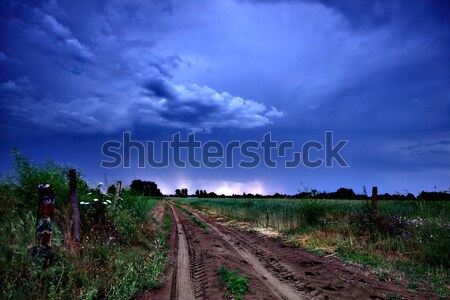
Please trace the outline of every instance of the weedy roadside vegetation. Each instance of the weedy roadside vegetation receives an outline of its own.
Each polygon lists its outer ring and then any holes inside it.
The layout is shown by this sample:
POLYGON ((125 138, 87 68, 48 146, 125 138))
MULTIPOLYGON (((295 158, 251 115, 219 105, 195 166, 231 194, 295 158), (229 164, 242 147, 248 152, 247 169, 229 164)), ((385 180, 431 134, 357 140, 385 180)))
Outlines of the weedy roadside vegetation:
POLYGON ((80 203, 80 210, 82 225, 82 241, 78 244, 71 239, 69 189, 67 174, 69 167, 48 161, 44 164, 35 164, 16 152, 14 165, 11 172, 2 177, 0 187, 0 273, 0 299, 130 299, 141 290, 153 288, 161 284, 169 262, 167 254, 168 248, 166 240, 169 233, 170 219, 167 208, 160 200, 147 197, 131 196, 124 190, 118 208, 114 210, 111 205, 112 196, 90 188, 80 175, 77 186, 80 203), (35 238, 36 214, 38 200, 37 187, 41 183, 49 183, 56 192, 56 205, 53 223, 52 250, 53 256, 50 266, 46 269, 35 263, 30 256, 29 249, 33 246, 35 238), (154 210, 164 210, 162 217, 155 217, 154 210))
POLYGON ((248 284, 250 279, 247 277, 240 276, 240 270, 232 270, 228 269, 222 264, 219 269, 216 270, 216 272, 219 276, 219 280, 221 285, 225 287, 226 291, 224 296, 227 298, 239 300, 243 299, 244 295, 251 292, 251 290, 248 284))
POLYGON ((191 220, 191 221, 203 230, 206 231, 208 231, 208 229, 206 225, 195 217, 192 213, 184 208, 178 204, 177 204, 176 200, 171 200, 174 202, 172 202, 175 206, 186 214, 191 220))
POLYGON ((194 208, 233 220, 247 222, 256 226, 270 227, 282 233, 285 242, 295 246, 299 246, 311 251, 318 255, 334 255, 346 261, 355 262, 375 273, 381 281, 406 281, 411 290, 425 290, 443 297, 449 297, 450 237, 450 203, 443 201, 379 201, 379 212, 375 216, 370 209, 370 203, 362 200, 298 199, 230 199, 187 198, 178 200, 194 208))

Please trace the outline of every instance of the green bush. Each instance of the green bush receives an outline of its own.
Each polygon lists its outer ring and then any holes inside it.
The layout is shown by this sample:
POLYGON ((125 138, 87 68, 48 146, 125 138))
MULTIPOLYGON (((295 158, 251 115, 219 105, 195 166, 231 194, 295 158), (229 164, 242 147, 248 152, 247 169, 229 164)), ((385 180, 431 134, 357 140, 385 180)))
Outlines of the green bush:
MULTIPOLYGON (((14 195, 17 200, 16 206, 20 211, 25 210, 36 210, 38 202, 38 194, 37 185, 49 183, 56 192, 57 200, 55 204, 58 209, 70 203, 69 194, 68 172, 70 168, 69 165, 61 165, 48 160, 43 164, 38 164, 31 161, 17 151, 13 151, 14 162, 11 172, 3 178, 3 185, 8 186, 10 190, 14 195)), ((86 194, 89 188, 78 170, 77 174, 78 178, 77 187, 79 194, 86 194)))
POLYGON ((128 210, 131 215, 138 220, 143 223, 151 219, 149 212, 159 203, 161 198, 156 198, 145 196, 131 196, 125 191, 122 196, 123 200, 121 202, 121 207, 126 210, 128 210))

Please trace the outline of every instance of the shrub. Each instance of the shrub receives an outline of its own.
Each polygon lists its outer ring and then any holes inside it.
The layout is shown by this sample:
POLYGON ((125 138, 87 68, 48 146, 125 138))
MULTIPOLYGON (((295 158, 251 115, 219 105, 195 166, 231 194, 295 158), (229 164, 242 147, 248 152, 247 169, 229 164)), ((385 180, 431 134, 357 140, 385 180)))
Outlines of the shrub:
POLYGON ((351 217, 351 223, 357 226, 357 227, 361 232, 375 234, 385 234, 393 237, 396 236, 405 236, 409 235, 409 228, 406 223, 404 218, 393 216, 389 216, 379 213, 373 215, 372 210, 368 209, 361 212, 354 213, 351 217))
MULTIPOLYGON (((5 185, 9 186, 12 192, 18 201, 17 204, 19 210, 36 210, 38 201, 38 192, 37 188, 38 184, 46 183, 50 183, 52 187, 55 191, 57 196, 56 207, 60 208, 70 203, 69 196, 69 186, 68 177, 69 165, 61 165, 48 160, 43 164, 38 164, 31 161, 17 151, 13 151, 14 160, 12 170, 3 180, 5 185)), ((86 183, 81 177, 79 170, 77 173, 79 179, 77 185, 78 193, 81 194, 87 193, 88 187, 86 183)))

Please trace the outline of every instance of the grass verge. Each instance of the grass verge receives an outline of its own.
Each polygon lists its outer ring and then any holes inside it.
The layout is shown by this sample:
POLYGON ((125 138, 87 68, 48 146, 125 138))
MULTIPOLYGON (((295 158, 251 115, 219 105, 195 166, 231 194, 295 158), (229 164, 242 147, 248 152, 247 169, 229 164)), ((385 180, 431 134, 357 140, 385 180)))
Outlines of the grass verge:
POLYGON ((192 213, 181 206, 179 204, 173 203, 176 207, 185 213, 191 220, 191 221, 203 230, 205 231, 209 231, 208 230, 207 226, 195 217, 192 213))

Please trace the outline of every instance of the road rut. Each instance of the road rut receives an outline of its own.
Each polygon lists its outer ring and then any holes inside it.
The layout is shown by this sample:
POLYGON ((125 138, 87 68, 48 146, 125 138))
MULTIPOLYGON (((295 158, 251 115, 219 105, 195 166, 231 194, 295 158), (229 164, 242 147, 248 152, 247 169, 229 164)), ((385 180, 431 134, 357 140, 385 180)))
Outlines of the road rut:
POLYGON ((188 244, 184 230, 180 220, 176 212, 172 206, 170 206, 176 224, 177 240, 177 249, 178 251, 177 256, 175 284, 175 292, 172 292, 176 299, 195 300, 193 289, 190 270, 190 258, 188 244))
POLYGON ((177 242, 176 268, 170 293, 160 292, 154 299, 226 299, 225 295, 229 292, 219 283, 219 277, 216 272, 222 265, 231 270, 240 269, 240 275, 250 278, 249 284, 252 292, 245 295, 244 299, 253 300, 290 299, 387 299, 392 295, 397 295, 405 299, 428 299, 422 294, 410 295, 404 285, 380 281, 356 265, 343 263, 337 259, 330 257, 318 257, 305 250, 284 245, 283 243, 254 233, 251 234, 237 230, 188 207, 184 207, 206 226, 207 230, 202 229, 198 226, 184 213, 169 202, 172 217, 175 221, 177 242))

